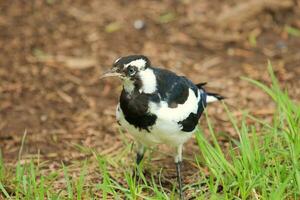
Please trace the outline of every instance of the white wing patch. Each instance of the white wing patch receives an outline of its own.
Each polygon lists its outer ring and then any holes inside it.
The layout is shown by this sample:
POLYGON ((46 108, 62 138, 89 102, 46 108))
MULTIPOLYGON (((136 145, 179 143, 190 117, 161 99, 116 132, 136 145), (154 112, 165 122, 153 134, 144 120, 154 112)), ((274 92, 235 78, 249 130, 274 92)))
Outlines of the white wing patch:
POLYGON ((168 103, 165 101, 161 101, 159 104, 152 102, 149 103, 150 112, 155 114, 156 115, 160 118, 169 121, 173 121, 178 122, 183 120, 187 118, 190 114, 191 113, 197 113, 198 108, 199 94, 197 98, 193 90, 189 89, 189 92, 187 100, 182 104, 178 104, 177 108, 172 108, 168 107, 168 103))
POLYGON ((131 65, 134 66, 135 66, 139 69, 145 68, 146 62, 144 59, 136 59, 138 60, 131 61, 131 62, 126 64, 125 66, 124 64, 125 68, 126 68, 131 65))
POLYGON ((142 86, 141 90, 145 93, 147 93, 147 94, 155 92, 157 89, 157 83, 156 78, 152 69, 147 68, 146 70, 143 70, 139 72, 140 77, 142 82, 142 86))

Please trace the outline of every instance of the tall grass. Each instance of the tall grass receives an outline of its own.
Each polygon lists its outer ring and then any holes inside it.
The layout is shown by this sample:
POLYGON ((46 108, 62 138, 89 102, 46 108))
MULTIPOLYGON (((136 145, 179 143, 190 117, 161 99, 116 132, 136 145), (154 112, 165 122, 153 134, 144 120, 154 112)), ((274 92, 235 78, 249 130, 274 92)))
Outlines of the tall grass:
MULTIPOLYGON (((223 150, 218 142, 217 134, 214 132, 213 125, 205 112, 212 142, 207 141, 200 129, 196 134, 196 138, 199 148, 199 152, 195 158, 195 164, 199 166, 199 174, 201 178, 198 182, 185 185, 185 193, 198 199, 300 199, 300 107, 289 98, 286 91, 281 90, 270 65, 269 72, 273 84, 269 87, 257 81, 245 78, 245 80, 260 88, 270 96, 276 105, 276 111, 270 124, 245 112, 242 119, 237 121, 224 103, 224 110, 227 114, 238 136, 238 139, 231 139, 228 151, 223 150), (209 170, 209 176, 203 176, 202 166, 206 166, 209 170), (247 119, 257 123, 253 125, 246 124, 247 119), (257 125, 261 126, 258 130, 257 125)), ((113 157, 100 155, 91 150, 94 156, 81 164, 78 177, 70 175, 70 167, 62 164, 61 168, 53 172, 45 173, 42 169, 46 165, 36 164, 32 161, 26 164, 17 163, 15 169, 5 168, 0 152, 0 198, 13 199, 129 199, 177 199, 176 184, 166 187, 161 183, 162 175, 151 175, 146 178, 143 174, 141 169, 133 170, 133 164, 128 164, 124 159, 130 152, 129 142, 122 153, 113 157), (92 169, 98 172, 99 176, 96 183, 86 178, 91 164, 97 167, 92 169), (53 184, 62 180, 63 186, 59 189, 53 184), (139 178, 135 175, 139 173, 139 178)))
POLYGON ((239 137, 239 140, 232 140, 230 150, 226 154, 222 152, 213 131, 212 124, 207 116, 207 120, 210 130, 211 138, 213 138, 213 144, 209 144, 202 134, 196 134, 198 145, 204 159, 204 164, 208 166, 211 175, 215 181, 211 184, 223 186, 223 192, 218 192, 216 187, 211 187, 210 193, 212 196, 216 195, 221 196, 225 199, 231 199, 235 198, 244 199, 283 199, 287 198, 300 199, 300 184, 299 180, 300 166, 300 106, 293 102, 288 96, 286 91, 281 90, 278 82, 274 75, 270 63, 268 68, 272 81, 272 86, 268 87, 260 82, 247 78, 243 79, 250 82, 263 90, 272 98, 276 105, 276 112, 273 118, 273 123, 269 124, 245 113, 240 125, 232 115, 224 103, 224 107, 235 130, 239 137), (262 129, 258 132, 254 125, 246 125, 246 117, 254 120, 262 126, 262 129))

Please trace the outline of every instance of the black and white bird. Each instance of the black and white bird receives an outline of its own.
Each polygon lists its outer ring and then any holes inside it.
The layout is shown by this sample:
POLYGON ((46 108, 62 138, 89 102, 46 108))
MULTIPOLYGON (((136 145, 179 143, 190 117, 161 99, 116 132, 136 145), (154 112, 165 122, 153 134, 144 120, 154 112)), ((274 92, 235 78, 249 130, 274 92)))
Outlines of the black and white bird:
POLYGON ((150 61, 146 56, 140 55, 129 55, 131 56, 122 57, 116 60, 110 70, 102 75, 102 78, 106 77, 115 76, 121 78, 123 85, 123 89, 121 93, 119 103, 116 110, 116 116, 118 123, 130 133, 137 142, 137 157, 136 161, 138 165, 144 157, 145 147, 161 144, 166 144, 175 148, 176 152, 174 157, 176 166, 177 177, 179 188, 180 199, 183 199, 181 175, 180 171, 181 167, 183 145, 194 133, 200 117, 207 103, 223 99, 221 95, 206 92, 203 87, 206 83, 193 84, 190 80, 183 76, 179 76, 172 72, 165 69, 156 68, 152 66, 150 61))

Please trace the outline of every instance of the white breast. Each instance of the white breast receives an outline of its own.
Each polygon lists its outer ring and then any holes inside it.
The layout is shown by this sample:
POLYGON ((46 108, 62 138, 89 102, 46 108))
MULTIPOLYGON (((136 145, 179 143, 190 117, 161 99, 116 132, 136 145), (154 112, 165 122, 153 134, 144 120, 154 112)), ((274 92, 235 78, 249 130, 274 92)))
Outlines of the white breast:
POLYGON ((186 142, 192 135, 194 131, 189 132, 185 132, 181 131, 181 125, 177 123, 187 118, 191 112, 197 113, 199 97, 197 98, 193 91, 189 88, 189 94, 188 98, 184 104, 180 104, 175 108, 169 108, 167 102, 162 101, 158 104, 154 103, 153 102, 149 103, 149 111, 157 116, 157 120, 150 130, 150 133, 145 130, 140 130, 136 128, 132 125, 127 122, 121 109, 118 104, 117 112, 116 116, 122 127, 123 127, 137 140, 141 143, 147 146, 151 146, 162 143, 167 144, 173 146, 177 146, 186 142))

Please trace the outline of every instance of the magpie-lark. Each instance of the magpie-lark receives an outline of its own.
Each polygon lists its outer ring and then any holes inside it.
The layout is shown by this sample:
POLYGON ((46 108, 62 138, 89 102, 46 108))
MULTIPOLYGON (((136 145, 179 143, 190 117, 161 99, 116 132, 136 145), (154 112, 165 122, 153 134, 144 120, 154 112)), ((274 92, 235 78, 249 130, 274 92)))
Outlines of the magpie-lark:
POLYGON ((116 117, 119 124, 126 129, 133 136, 137 143, 137 154, 136 163, 139 164, 143 158, 146 147, 161 144, 166 144, 176 149, 175 158, 177 177, 179 188, 180 199, 183 199, 182 190, 181 172, 182 152, 183 145, 194 133, 200 117, 207 103, 223 99, 221 95, 206 92, 203 87, 206 83, 193 84, 190 80, 183 76, 179 76, 172 72, 165 69, 153 67, 147 57, 142 55, 129 55, 131 56, 122 57, 116 60, 110 70, 102 75, 102 78, 106 77, 115 76, 120 77, 123 83, 123 89, 121 93, 120 100, 116 110, 116 117))

